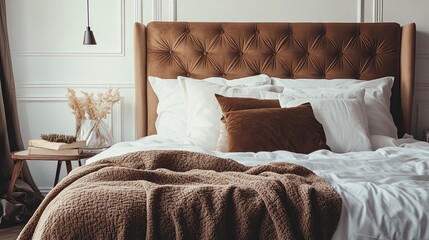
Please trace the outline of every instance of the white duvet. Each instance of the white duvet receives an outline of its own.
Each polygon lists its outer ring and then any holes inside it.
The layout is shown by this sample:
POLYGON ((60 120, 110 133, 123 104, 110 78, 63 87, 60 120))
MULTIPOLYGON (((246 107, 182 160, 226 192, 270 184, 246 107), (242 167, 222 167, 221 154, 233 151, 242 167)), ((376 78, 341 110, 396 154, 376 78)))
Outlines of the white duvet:
POLYGON ((173 149, 200 152, 233 159, 241 163, 249 166, 271 162, 285 161, 301 165, 310 169, 330 182, 342 198, 343 202, 341 218, 333 239, 420 239, 418 240, 429 239, 429 144, 411 139, 396 139, 380 136, 371 136, 371 144, 376 151, 354 152, 339 154, 324 150, 320 150, 307 155, 284 151, 249 153, 224 153, 208 150, 200 147, 182 144, 156 136, 149 136, 133 142, 118 143, 107 150, 87 160, 88 164, 104 158, 142 150, 166 150, 173 149))

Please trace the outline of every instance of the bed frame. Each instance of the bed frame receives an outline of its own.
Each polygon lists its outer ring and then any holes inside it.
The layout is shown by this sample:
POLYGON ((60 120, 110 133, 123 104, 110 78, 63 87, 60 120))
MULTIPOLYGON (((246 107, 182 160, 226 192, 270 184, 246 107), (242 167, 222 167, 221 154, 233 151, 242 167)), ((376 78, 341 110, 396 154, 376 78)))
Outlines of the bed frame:
POLYGON ((401 27, 398 23, 255 23, 183 22, 151 22, 146 26, 137 22, 134 27, 135 61, 136 121, 137 138, 156 133, 155 124, 158 100, 147 80, 147 76, 155 76, 168 79, 180 76, 186 76, 198 79, 215 76, 231 79, 263 73, 273 77, 290 78, 308 78, 321 79, 348 78, 368 80, 386 76, 395 76, 395 82, 392 90, 391 111, 400 137, 405 133, 410 133, 411 125, 414 78, 416 25, 412 23, 401 27))

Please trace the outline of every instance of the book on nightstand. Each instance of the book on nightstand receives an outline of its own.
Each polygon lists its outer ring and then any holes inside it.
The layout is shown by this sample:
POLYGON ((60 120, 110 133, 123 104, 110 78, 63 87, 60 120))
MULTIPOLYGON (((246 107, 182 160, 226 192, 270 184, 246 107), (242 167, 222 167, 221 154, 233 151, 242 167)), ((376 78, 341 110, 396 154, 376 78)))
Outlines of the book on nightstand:
POLYGON ((35 139, 33 140, 29 140, 29 147, 35 147, 48 149, 57 150, 70 149, 83 148, 87 145, 86 144, 85 140, 76 140, 78 141, 72 143, 56 142, 52 142, 41 139, 35 139))
POLYGON ((30 147, 32 146, 28 147, 28 154, 33 155, 64 155, 70 156, 73 155, 78 155, 82 153, 82 148, 76 148, 64 149, 56 150, 44 148, 36 147, 30 147))

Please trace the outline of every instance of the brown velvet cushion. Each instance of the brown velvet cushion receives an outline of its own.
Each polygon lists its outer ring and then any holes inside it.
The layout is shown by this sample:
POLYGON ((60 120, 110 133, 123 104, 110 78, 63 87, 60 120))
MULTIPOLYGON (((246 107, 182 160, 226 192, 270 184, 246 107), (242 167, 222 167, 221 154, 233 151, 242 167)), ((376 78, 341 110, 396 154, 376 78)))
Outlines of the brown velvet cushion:
POLYGON ((264 100, 252 98, 229 97, 226 97, 218 94, 214 94, 217 100, 218 101, 223 113, 233 111, 249 109, 268 108, 281 108, 280 104, 278 100, 264 100))
MULTIPOLYGON (((281 108, 280 104, 278 100, 263 100, 252 98, 228 97, 223 96, 218 94, 214 94, 221 108, 223 113, 232 111, 249 109, 268 108, 281 108)), ((219 138, 217 144, 216 150, 224 152, 228 152, 229 146, 228 138, 224 119, 222 116, 222 121, 220 125, 220 131, 219 138)))
POLYGON ((289 108, 268 108, 244 110, 225 112, 224 114, 229 141, 229 152, 249 152, 268 151, 285 150, 294 152, 307 154, 319 149, 330 149, 326 143, 326 139, 323 127, 315 117, 310 103, 306 103, 297 107, 289 108))

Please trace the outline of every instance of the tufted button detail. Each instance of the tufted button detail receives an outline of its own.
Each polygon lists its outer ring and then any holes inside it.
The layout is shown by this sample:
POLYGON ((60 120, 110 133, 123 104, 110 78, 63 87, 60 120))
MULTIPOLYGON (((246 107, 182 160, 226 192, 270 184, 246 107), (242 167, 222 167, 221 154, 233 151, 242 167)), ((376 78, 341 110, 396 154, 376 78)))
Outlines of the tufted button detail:
POLYGON ((325 36, 326 34, 326 33, 323 29, 320 34, 321 36, 325 36))
POLYGON ((169 50, 169 53, 170 55, 173 54, 173 50, 169 50))
POLYGON ((221 35, 225 33, 224 29, 221 29, 220 32, 221 35))
POLYGON ((185 33, 186 32, 188 35, 190 33, 190 29, 186 29, 185 33))
POLYGON ((204 56, 207 56, 208 53, 205 51, 203 53, 204 56))
POLYGON ((340 51, 338 54, 338 57, 342 57, 343 55, 342 51, 341 53, 340 51))
POLYGON ((257 29, 255 32, 255 35, 259 35, 260 33, 259 29, 258 31, 257 29))
POLYGON ((188 72, 186 72, 186 76, 189 77, 192 75, 188 72))
POLYGON ((224 73, 222 73, 221 77, 224 78, 226 77, 226 74, 224 73))
POLYGON ((277 54, 277 52, 272 52, 272 56, 276 56, 277 54))

